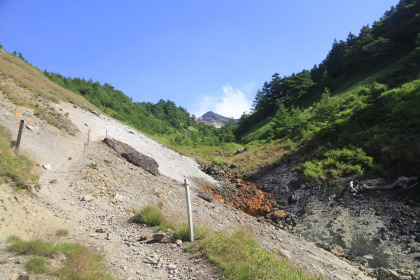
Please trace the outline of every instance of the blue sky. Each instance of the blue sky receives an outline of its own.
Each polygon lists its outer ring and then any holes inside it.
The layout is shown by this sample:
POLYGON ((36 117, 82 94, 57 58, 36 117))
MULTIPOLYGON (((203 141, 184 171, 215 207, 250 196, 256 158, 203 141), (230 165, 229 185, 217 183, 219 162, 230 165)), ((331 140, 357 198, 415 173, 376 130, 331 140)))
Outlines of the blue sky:
POLYGON ((349 32, 357 35, 363 25, 371 25, 382 16, 386 10, 397 4, 398 0, 299 0, 206 0, 126 0, 122 1, 98 0, 74 0, 68 1, 46 0, 0 0, 0 42, 5 50, 21 52, 29 62, 41 69, 59 73, 65 76, 78 77, 109 84, 122 91, 135 101, 156 103, 160 99, 171 100, 198 117, 210 110, 228 117, 238 118, 244 111, 249 111, 257 91, 276 72, 283 76, 309 69, 318 64, 326 57, 334 39, 345 40, 349 32))

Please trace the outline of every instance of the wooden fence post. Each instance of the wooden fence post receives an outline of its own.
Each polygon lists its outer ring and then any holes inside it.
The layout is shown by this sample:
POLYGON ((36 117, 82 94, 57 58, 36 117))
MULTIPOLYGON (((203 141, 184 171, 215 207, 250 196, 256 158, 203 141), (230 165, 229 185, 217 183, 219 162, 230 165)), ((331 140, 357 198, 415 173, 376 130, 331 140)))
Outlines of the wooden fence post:
POLYGON ((85 165, 86 155, 86 151, 87 145, 88 144, 84 143, 84 149, 83 164, 83 172, 85 169, 85 165))

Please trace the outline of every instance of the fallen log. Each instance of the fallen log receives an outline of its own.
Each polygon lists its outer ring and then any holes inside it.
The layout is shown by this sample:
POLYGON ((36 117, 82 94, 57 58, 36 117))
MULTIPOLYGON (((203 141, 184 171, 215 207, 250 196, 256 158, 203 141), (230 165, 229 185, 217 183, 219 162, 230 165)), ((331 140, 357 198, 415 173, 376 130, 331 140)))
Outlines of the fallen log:
POLYGON ((406 177, 402 176, 404 177, 399 177, 395 182, 389 185, 377 186, 367 186, 366 184, 359 182, 355 180, 352 180, 349 185, 350 189, 350 193, 355 194, 362 191, 373 190, 390 190, 395 188, 396 187, 400 187, 404 189, 409 189, 417 185, 417 183, 414 184, 410 186, 408 186, 409 181, 417 180, 417 177, 406 177))

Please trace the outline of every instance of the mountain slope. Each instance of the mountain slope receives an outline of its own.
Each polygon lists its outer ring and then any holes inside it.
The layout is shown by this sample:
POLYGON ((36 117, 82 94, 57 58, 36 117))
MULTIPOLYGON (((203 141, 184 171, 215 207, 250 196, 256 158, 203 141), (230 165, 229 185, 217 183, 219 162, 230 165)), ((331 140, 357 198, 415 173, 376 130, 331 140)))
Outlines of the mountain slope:
POLYGON ((233 120, 230 118, 228 118, 220 115, 211 111, 210 111, 195 120, 200 123, 204 123, 205 124, 216 128, 220 128, 225 124, 233 120))
MULTIPOLYGON (((136 210, 148 204, 155 204, 162 208, 165 214, 172 219, 177 218, 186 220, 185 191, 178 181, 164 176, 156 177, 128 163, 98 140, 108 133, 110 137, 133 138, 130 144, 138 148, 144 145, 144 151, 160 162, 162 173, 172 177, 182 175, 197 177, 197 175, 179 174, 178 165, 191 169, 197 168, 184 162, 183 157, 151 141, 129 127, 96 112, 86 111, 78 105, 70 103, 65 99, 78 97, 54 85, 49 88, 40 72, 3 51, 0 56, 2 64, 0 79, 0 119, 2 124, 10 129, 15 137, 19 121, 12 118, 17 99, 27 106, 46 111, 36 115, 32 124, 35 130, 24 129, 20 151, 30 156, 38 163, 51 165, 51 171, 37 165, 33 171, 41 175, 37 197, 26 197, 22 194, 2 190, 9 185, 1 185, 0 196, 8 201, 0 209, 1 218, 8 222, 7 233, 2 231, 0 246, 2 252, 7 249, 6 235, 11 233, 29 238, 46 238, 54 234, 55 227, 62 227, 71 231, 68 239, 82 241, 103 254, 108 267, 118 278, 168 279, 170 274, 168 265, 176 263, 177 269, 175 276, 182 279, 191 278, 203 279, 220 276, 213 266, 205 260, 197 258, 170 242, 157 242, 141 243, 136 240, 142 235, 153 235, 153 229, 128 223, 132 209, 136 210), (38 231, 37 220, 26 223, 26 216, 33 216, 43 219, 50 216, 57 218, 51 233, 47 227, 38 231), (149 265, 151 254, 164 258, 166 262, 161 270, 149 265), (91 138, 87 149, 86 170, 82 172, 83 150, 89 129, 91 138), (69 126, 65 128, 56 123, 46 121, 43 114, 54 116, 58 120, 67 120, 69 126), (24 87, 17 77, 27 77, 24 87), (21 69, 17 72, 8 73, 8 69, 21 69), (154 153, 161 149, 162 159, 154 153), (53 96, 56 91, 57 97, 51 101, 49 93, 53 96), (8 211, 20 214, 11 216, 8 211), (40 207, 29 208, 34 203, 40 207), (12 229, 16 224, 20 227, 12 229), (22 218, 23 222, 15 221, 22 218)), ((305 267, 305 271, 315 274, 322 274, 329 278, 340 277, 351 278, 354 274, 360 279, 370 279, 346 262, 298 237, 277 229, 250 216, 215 201, 209 202, 199 198, 193 193, 194 223, 212 224, 218 229, 247 228, 255 236, 262 247, 273 252, 280 257, 288 257, 292 265, 305 267)), ((80 99, 84 107, 96 109, 91 105, 80 99)))

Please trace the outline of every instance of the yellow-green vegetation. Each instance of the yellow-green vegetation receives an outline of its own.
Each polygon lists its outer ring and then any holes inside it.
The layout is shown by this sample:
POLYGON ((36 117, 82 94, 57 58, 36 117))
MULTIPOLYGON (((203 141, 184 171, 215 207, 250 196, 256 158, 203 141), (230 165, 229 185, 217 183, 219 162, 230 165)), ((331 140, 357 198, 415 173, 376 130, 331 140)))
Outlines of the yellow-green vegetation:
MULTIPOLYGON (((196 241, 192 243, 188 246, 188 250, 194 253, 200 252, 202 254, 214 263, 218 265, 227 278, 236 280, 271 279, 292 279, 296 280, 305 279, 322 279, 314 277, 305 275, 300 269, 294 269, 286 263, 287 259, 277 259, 272 252, 268 252, 260 247, 253 239, 243 231, 237 230, 231 234, 226 232, 215 232, 205 227, 199 226, 194 226, 194 236, 196 241)), ((167 231, 169 228, 174 232, 174 238, 186 241, 189 240, 189 228, 186 222, 180 223, 167 220, 158 208, 149 205, 141 209, 131 221, 147 224, 149 226, 156 226, 157 230, 167 231)))
POLYGON ((48 273, 48 270, 45 259, 41 257, 33 257, 25 264, 25 268, 27 272, 31 273, 40 274, 44 274, 48 273))
POLYGON ((366 171, 375 172, 379 172, 383 168, 379 165, 373 163, 373 158, 368 156, 359 148, 348 149, 344 148, 345 149, 335 149, 327 151, 321 154, 320 160, 308 161, 303 164, 303 171, 305 176, 308 181, 315 181, 319 179, 344 177, 356 174, 361 174, 366 171))
POLYGON ((57 244, 40 240, 33 240, 25 241, 15 236, 11 236, 6 240, 11 244, 9 250, 19 255, 28 255, 33 256, 25 265, 26 270, 31 273, 51 275, 64 280, 115 280, 106 269, 103 264, 101 256, 85 246, 75 243, 59 243, 57 244), (59 267, 49 267, 46 260, 52 259, 60 254, 64 254, 65 258, 59 267))
MULTIPOLYGON (((187 222, 170 221, 166 219, 160 210, 153 206, 149 205, 142 208, 131 220, 132 221, 138 223, 143 223, 151 227, 156 227, 156 230, 160 230, 166 233, 170 228, 173 232, 173 237, 180 240, 186 241, 190 240, 189 231, 189 226, 187 222)), ((193 225, 194 237, 197 240, 202 239, 207 235, 208 229, 199 225, 193 225)))
POLYGON ((35 182, 38 180, 38 176, 31 174, 30 171, 33 166, 33 162, 28 158, 24 156, 20 155, 15 155, 11 149, 9 144, 10 134, 6 128, 0 126, 0 183, 6 183, 10 184, 14 187, 19 188, 29 188, 30 184, 35 182))
POLYGON ((136 214, 132 220, 134 222, 147 224, 145 225, 152 227, 161 225, 164 221, 164 217, 160 210, 152 206, 149 205, 144 207, 137 213, 136 214))
POLYGON ((60 229, 56 231, 56 236, 67 236, 69 233, 70 232, 66 229, 60 229))
POLYGON ((78 95, 68 90, 62 88, 47 79, 41 71, 29 64, 23 57, 19 57, 10 54, 3 50, 0 54, 0 93, 3 93, 13 104, 33 108, 37 117, 44 120, 49 124, 67 132, 72 136, 76 132, 75 128, 66 117, 55 111, 54 106, 50 106, 50 102, 57 103, 61 100, 66 100, 85 108, 98 111, 98 109, 78 95))
MULTIPOLYGON (((174 233, 174 238, 179 239, 186 241, 190 240, 189 231, 189 226, 187 222, 183 222, 181 223, 177 223, 173 225, 174 233)), ((209 233, 209 229, 205 227, 198 225, 193 225, 194 239, 197 240, 201 240, 205 238, 208 234, 209 233)))
POLYGON ((189 246, 189 250, 196 252, 200 252, 213 262, 218 265, 228 279, 248 280, 257 279, 297 279, 322 279, 306 275, 299 269, 294 269, 287 265, 287 259, 276 259, 272 252, 268 252, 259 246, 254 239, 241 230, 237 230, 232 233, 222 232, 214 232, 204 239, 189 246))

